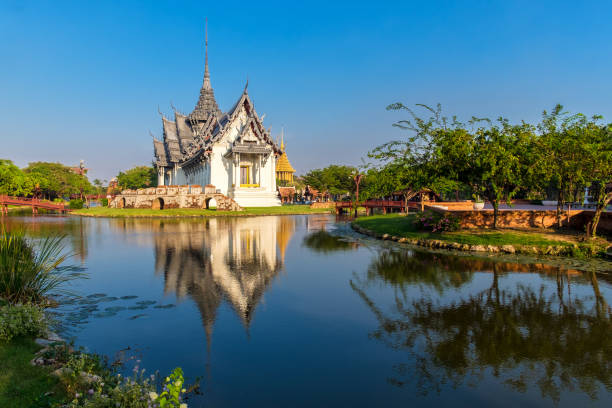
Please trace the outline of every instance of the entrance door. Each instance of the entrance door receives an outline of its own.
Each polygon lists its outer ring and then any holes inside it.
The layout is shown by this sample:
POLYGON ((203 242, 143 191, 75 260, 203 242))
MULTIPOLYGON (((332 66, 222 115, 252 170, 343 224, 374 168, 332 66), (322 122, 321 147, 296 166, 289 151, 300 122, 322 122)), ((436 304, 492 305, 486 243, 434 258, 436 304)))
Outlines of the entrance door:
POLYGON ((240 181, 241 187, 250 185, 250 166, 240 166, 240 181))

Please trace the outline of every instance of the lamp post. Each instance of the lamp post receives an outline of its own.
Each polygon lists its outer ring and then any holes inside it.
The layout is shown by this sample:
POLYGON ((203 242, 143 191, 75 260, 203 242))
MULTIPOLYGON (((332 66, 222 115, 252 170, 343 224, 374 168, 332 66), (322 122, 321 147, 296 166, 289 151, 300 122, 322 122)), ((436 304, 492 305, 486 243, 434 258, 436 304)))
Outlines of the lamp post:
POLYGON ((362 174, 357 173, 354 177, 354 179, 356 186, 356 196, 355 213, 355 217, 357 217, 357 210, 359 203, 359 185, 361 181, 362 177, 362 174))

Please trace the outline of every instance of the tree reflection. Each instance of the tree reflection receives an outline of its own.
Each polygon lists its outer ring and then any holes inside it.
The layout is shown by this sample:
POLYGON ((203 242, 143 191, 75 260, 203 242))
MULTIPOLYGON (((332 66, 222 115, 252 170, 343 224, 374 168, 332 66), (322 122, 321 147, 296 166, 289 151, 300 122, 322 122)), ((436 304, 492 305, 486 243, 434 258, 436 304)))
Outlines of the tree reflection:
MULTIPOLYGON (((573 283, 574 287, 591 284, 594 295, 570 295, 570 282, 566 273, 557 270, 551 277, 555 279, 557 285, 544 285, 537 289, 524 285, 517 285, 512 288, 501 288, 499 282, 502 272, 491 267, 491 287, 450 303, 422 294, 410 296, 407 290, 413 284, 428 284, 440 291, 447 286, 459 287, 468 281, 474 268, 457 269, 456 259, 438 258, 430 254, 424 257, 406 252, 383 252, 368 270, 368 282, 351 281, 351 286, 376 316, 379 327, 370 335, 392 348, 407 352, 409 359, 394 366, 394 375, 388 381, 402 387, 413 378, 420 392, 440 391, 443 385, 476 384, 486 376, 492 375, 515 390, 524 392, 531 385, 537 386, 543 396, 558 402, 563 391, 580 390, 596 400, 600 386, 612 391, 612 334, 611 311, 600 292, 595 274, 590 274, 583 284, 573 283), (380 279, 397 287, 404 295, 395 297, 391 313, 376 304, 366 292, 368 283, 380 279), (444 269, 451 264, 455 266, 445 276, 444 269), (554 291, 546 290, 547 286, 553 286, 554 291)), ((465 257, 459 263, 470 263, 465 257)))
POLYGON ((461 259, 428 252, 417 252, 407 251, 385 250, 374 260, 368 269, 368 280, 373 281, 380 279, 396 287, 403 288, 417 284, 423 284, 433 288, 442 293, 445 288, 452 287, 458 287, 471 280, 473 274, 472 270, 465 268, 461 259))
POLYGON ((354 242, 350 242, 337 236, 331 234, 324 230, 319 230, 306 236, 303 241, 303 245, 316 252, 325 253, 340 251, 348 251, 357 248, 358 244, 354 242))

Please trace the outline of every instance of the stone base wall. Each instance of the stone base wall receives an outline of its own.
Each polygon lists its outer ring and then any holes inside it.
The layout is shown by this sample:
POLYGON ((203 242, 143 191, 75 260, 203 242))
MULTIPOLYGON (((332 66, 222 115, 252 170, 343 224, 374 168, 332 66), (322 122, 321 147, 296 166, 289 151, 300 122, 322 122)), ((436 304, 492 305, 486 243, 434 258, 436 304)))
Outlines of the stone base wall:
POLYGON ((443 207, 451 211, 464 210, 466 211, 473 210, 473 201, 467 200, 468 201, 448 202, 434 202, 428 201, 424 202, 424 206, 436 206, 443 207))
POLYGON ((242 208, 232 199, 220 193, 215 192, 214 186, 206 186, 204 193, 200 186, 161 186, 158 187, 134 190, 125 190, 119 195, 115 196, 109 204, 111 208, 165 209, 176 208, 192 208, 196 209, 209 208, 211 200, 214 199, 216 203, 216 209, 222 211, 242 211, 242 208))
MULTIPOLYGON (((556 211, 552 210, 500 210, 498 213, 498 227, 503 228, 550 228, 556 226, 556 211)), ((449 212, 461 219, 461 228, 484 228, 493 226, 493 210, 461 210, 449 212)), ((565 211, 562 216, 563 225, 575 229, 582 231, 585 229, 585 225, 593 218, 595 212, 588 210, 571 210, 569 223, 568 225, 565 211)), ((601 216, 598 226, 598 233, 603 233, 608 234, 612 233, 612 213, 604 212, 601 216)), ((433 210, 442 212, 444 211, 433 207, 428 207, 433 210)))

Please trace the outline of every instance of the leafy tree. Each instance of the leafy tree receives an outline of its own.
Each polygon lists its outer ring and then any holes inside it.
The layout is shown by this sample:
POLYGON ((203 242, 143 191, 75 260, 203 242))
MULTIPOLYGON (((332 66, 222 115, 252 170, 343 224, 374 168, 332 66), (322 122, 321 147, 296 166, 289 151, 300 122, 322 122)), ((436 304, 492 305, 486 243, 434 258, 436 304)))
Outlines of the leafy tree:
POLYGON ((119 186, 124 189, 136 189, 157 186, 157 174, 154 168, 150 166, 138 166, 120 173, 117 176, 119 186))
POLYGON ((96 194, 102 194, 106 191, 105 190, 103 186, 103 182, 99 179, 95 178, 97 179, 94 179, 92 184, 93 184, 96 190, 96 194))
POLYGON ((458 174, 458 180, 469 185, 475 194, 484 196, 492 203, 494 210, 494 220, 493 227, 496 229, 500 202, 504 201, 509 205, 511 198, 515 195, 522 183, 523 168, 525 164, 523 153, 533 139, 533 130, 531 126, 526 124, 516 125, 511 125, 504 119, 499 119, 500 126, 480 127, 472 136, 468 142, 468 152, 463 171, 458 174))
POLYGON ((588 140, 584 147, 588 158, 586 162, 590 167, 588 172, 589 178, 592 183, 590 187, 591 194, 596 203, 596 207, 594 217, 587 226, 587 235, 595 237, 599 220, 603 211, 612 200, 612 187, 609 186, 612 182, 612 124, 598 127, 592 131, 590 140, 588 140))
POLYGON ((20 169, 14 165, 12 161, 4 159, 0 159, 0 194, 19 196, 27 196, 32 194, 33 185, 32 184, 32 180, 20 169))
POLYGON ((355 183, 353 178, 357 171, 356 167, 339 165, 331 165, 325 168, 312 170, 302 177, 302 182, 307 185, 309 185, 318 190, 324 192, 328 192, 333 195, 352 194, 355 190, 355 183))
POLYGON ((379 146, 368 153, 369 157, 383 164, 371 172, 369 179, 369 195, 385 196, 398 191, 402 193, 406 206, 408 201, 425 189, 431 189, 437 193, 441 193, 457 187, 457 183, 437 170, 432 147, 432 130, 443 131, 453 131, 447 128, 447 119, 441 116, 441 110, 440 105, 433 109, 425 105, 416 105, 423 107, 431 113, 430 117, 426 119, 420 117, 410 108, 400 103, 388 105, 387 110, 403 110, 409 113, 410 119, 398 121, 392 126, 411 131, 412 135, 405 140, 395 140, 379 146))
MULTIPOLYGON (((588 157, 586 146, 592 134, 592 127, 597 125, 581 114, 571 115, 563 110, 563 105, 556 105, 550 113, 544 110, 542 120, 538 127, 542 135, 542 143, 546 153, 542 158, 541 164, 546 169, 545 178, 557 190, 557 218, 558 228, 562 225, 561 215, 565 204, 578 199, 578 195, 586 186, 590 177, 588 173, 588 157)), ((567 216, 569 222, 569 206, 567 216)))
POLYGON ((94 191, 93 187, 85 175, 76 174, 72 169, 59 163, 43 162, 32 162, 23 170, 31 179, 35 189, 45 196, 50 199, 74 195, 83 195, 94 191))
POLYGON ((471 131, 454 117, 450 119, 442 116, 440 104, 436 109, 423 105, 418 105, 430 112, 429 118, 422 118, 401 103, 389 105, 388 110, 405 110, 410 114, 411 118, 397 122, 394 126, 412 131, 412 135, 406 140, 389 142, 375 149, 370 154, 371 158, 391 162, 391 167, 387 169, 394 174, 396 188, 415 194, 422 188, 428 187, 437 192, 448 191, 464 184, 469 186, 475 196, 485 196, 494 206, 494 228, 497 227, 499 205, 502 200, 508 202, 521 184, 521 178, 523 173, 520 153, 533 139, 533 128, 527 124, 511 125, 501 117, 498 125, 492 125, 488 119, 480 119, 473 117, 469 123, 472 127, 479 126, 475 131, 471 131))

